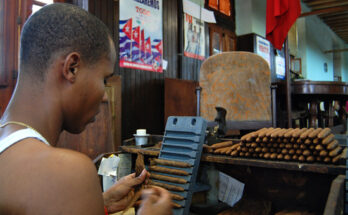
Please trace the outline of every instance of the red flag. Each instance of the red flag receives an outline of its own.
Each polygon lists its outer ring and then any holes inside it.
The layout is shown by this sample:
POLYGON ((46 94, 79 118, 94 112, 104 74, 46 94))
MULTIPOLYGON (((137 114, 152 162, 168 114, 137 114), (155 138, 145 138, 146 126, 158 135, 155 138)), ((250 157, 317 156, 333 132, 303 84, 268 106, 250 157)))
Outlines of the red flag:
POLYGON ((132 38, 131 33, 132 35, 132 18, 128 20, 128 21, 124 26, 122 30, 126 35, 127 37, 131 39, 132 38))
POLYGON ((148 37, 145 44, 145 51, 149 53, 152 53, 151 41, 150 37, 148 37))
POLYGON ((162 56, 163 50, 162 41, 161 41, 155 46, 156 48, 160 53, 162 56))
POLYGON ((132 32, 132 39, 136 42, 139 47, 140 44, 140 26, 136 27, 132 32))
POLYGON ((145 43, 144 30, 141 30, 141 50, 144 51, 145 51, 145 43))
POLYGON ((301 13, 301 9, 300 0, 267 0, 266 19, 266 37, 274 46, 276 48, 280 50, 287 36, 288 32, 293 24, 300 15, 301 13))

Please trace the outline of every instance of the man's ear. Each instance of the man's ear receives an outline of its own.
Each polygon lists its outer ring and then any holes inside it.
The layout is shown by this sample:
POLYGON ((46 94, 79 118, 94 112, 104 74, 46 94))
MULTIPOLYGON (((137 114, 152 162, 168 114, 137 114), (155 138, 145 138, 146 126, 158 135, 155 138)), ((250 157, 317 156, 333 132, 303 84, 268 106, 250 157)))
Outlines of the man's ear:
POLYGON ((63 70, 62 74, 64 78, 65 79, 72 83, 74 83, 76 79, 76 76, 80 67, 81 63, 81 59, 80 54, 76 52, 71 52, 73 53, 69 53, 65 58, 64 63, 63 70))

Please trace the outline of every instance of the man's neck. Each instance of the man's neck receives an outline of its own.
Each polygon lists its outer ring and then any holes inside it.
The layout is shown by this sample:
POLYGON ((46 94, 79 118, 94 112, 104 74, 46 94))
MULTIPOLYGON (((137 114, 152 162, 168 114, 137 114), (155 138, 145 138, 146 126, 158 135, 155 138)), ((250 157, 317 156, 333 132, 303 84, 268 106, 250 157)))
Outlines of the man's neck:
POLYGON ((34 86, 33 89, 24 89, 26 90, 17 89, 6 110, 1 120, 2 124, 9 121, 16 121, 21 122, 27 124, 37 130, 52 146, 56 146, 62 127, 62 117, 57 105, 52 103, 55 99, 50 97, 49 93, 43 92, 41 89, 40 93, 34 86))

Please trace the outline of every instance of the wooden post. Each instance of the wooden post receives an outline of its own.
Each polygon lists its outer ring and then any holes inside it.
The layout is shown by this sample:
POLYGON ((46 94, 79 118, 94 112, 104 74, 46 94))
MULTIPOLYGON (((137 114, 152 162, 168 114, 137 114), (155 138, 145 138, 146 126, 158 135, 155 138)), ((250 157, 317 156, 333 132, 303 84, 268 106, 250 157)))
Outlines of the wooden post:
POLYGON ((284 49, 285 61, 286 82, 286 96, 287 114, 288 124, 288 128, 291 128, 292 126, 292 118, 291 99, 291 81, 289 65, 290 63, 290 59, 288 47, 288 38, 286 38, 285 43, 284 49))

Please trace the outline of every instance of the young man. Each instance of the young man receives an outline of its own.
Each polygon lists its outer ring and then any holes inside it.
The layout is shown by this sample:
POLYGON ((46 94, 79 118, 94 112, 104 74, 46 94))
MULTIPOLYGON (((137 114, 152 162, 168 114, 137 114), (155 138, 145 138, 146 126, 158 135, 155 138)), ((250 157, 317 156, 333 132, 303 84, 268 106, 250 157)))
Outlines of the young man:
MULTIPOLYGON (((89 158, 80 153, 68 150, 55 148, 56 143, 62 130, 66 130, 72 133, 82 132, 88 123, 93 122, 105 91, 104 81, 113 74, 116 55, 113 41, 105 25, 95 17, 75 6, 67 4, 54 4, 45 7, 31 16, 23 28, 20 47, 20 70, 17 85, 12 98, 0 122, 0 214, 30 214, 41 215, 70 214, 99 215, 104 214, 104 205, 110 214, 124 209, 133 194, 132 187, 143 182, 147 174, 146 170, 136 179, 133 173, 121 180, 109 190, 102 194, 95 167, 89 158)), ((157 186, 144 192, 139 214, 171 214, 171 204, 169 192, 157 186)))

